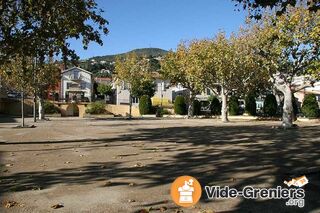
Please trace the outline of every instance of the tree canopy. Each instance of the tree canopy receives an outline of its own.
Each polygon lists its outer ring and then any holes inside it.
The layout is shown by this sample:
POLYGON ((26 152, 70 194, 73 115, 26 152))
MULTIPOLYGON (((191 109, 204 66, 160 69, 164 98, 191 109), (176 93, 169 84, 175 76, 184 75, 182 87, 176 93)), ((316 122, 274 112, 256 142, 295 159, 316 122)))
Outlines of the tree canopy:
POLYGON ((274 10, 279 16, 285 13, 289 7, 294 7, 299 5, 303 5, 307 7, 309 11, 318 11, 320 8, 320 4, 319 0, 266 0, 249 0, 251 1, 245 0, 231 0, 238 3, 235 6, 242 5, 244 9, 248 10, 250 13, 250 17, 257 19, 261 19, 265 10, 267 9, 274 10))

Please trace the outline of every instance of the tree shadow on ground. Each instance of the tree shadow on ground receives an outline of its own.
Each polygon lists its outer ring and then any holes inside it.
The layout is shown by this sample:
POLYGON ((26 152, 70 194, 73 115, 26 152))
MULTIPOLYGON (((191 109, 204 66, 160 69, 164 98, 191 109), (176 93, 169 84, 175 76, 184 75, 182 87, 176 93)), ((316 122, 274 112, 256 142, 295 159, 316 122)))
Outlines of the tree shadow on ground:
MULTIPOLYGON (((242 199, 230 212, 315 212, 320 211, 320 179, 319 175, 320 133, 320 126, 311 126, 288 130, 276 129, 262 125, 252 126, 226 126, 176 127, 148 129, 139 129, 130 134, 98 141, 95 142, 102 146, 110 142, 142 142, 149 144, 156 142, 168 142, 158 148, 158 152, 165 152, 172 153, 168 158, 159 160, 138 168, 130 167, 120 162, 92 163, 84 167, 76 168, 67 168, 54 171, 32 172, 16 173, 2 177, 0 194, 9 191, 18 182, 21 187, 13 191, 24 191, 36 186, 50 187, 58 183, 73 184, 88 184, 95 181, 104 180, 108 177, 113 178, 139 179, 145 183, 138 186, 144 188, 159 186, 172 183, 175 178, 182 175, 190 175, 196 177, 202 185, 212 185, 223 186, 228 185, 237 189, 241 189, 246 186, 263 187, 269 188, 279 186, 285 187, 282 181, 301 175, 307 175, 310 182, 306 187, 305 207, 301 209, 297 207, 285 207, 285 200, 264 200, 242 199)), ((208 200, 203 192, 201 203, 215 206, 215 201, 208 200)), ((114 185, 128 184, 125 182, 119 182, 114 185)))

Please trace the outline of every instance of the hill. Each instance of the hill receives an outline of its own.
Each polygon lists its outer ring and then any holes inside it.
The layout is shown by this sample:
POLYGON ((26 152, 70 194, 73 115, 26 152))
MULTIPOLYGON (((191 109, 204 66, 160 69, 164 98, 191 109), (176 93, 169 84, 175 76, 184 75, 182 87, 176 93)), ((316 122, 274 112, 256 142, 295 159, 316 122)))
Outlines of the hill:
POLYGON ((152 61, 158 62, 153 66, 158 66, 159 62, 156 58, 160 56, 164 56, 168 51, 162 49, 156 48, 144 48, 140 49, 136 49, 125 53, 113 55, 98 56, 89 58, 90 59, 82 60, 79 65, 79 66, 93 73, 95 75, 93 76, 102 77, 111 77, 111 76, 114 71, 114 63, 116 59, 116 57, 121 57, 121 58, 125 57, 129 54, 131 53, 135 53, 139 56, 145 56, 149 57, 151 56, 154 60, 152 61))
POLYGON ((152 56, 154 57, 161 56, 165 55, 168 51, 158 48, 140 48, 142 49, 137 49, 130 51, 129 52, 120 54, 112 55, 98 56, 87 59, 90 60, 94 60, 98 62, 101 61, 111 62, 115 61, 115 58, 118 57, 124 57, 129 54, 131 53, 135 53, 139 56, 152 56))

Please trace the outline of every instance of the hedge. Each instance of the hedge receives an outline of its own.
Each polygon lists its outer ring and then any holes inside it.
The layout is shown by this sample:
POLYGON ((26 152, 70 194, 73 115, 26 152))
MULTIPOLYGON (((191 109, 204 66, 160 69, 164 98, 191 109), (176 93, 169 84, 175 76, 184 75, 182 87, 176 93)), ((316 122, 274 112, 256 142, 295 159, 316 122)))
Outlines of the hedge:
POLYGON ((264 105, 263 109, 264 113, 266 116, 270 116, 271 117, 276 115, 277 111, 277 104, 276 97, 272 94, 268 94, 265 99, 264 101, 264 105))
POLYGON ((309 94, 305 96, 302 107, 302 112, 304 115, 305 116, 309 118, 315 118, 319 117, 319 106, 317 102, 316 97, 314 94, 309 94))
POLYGON ((175 99, 174 106, 174 112, 179 115, 186 115, 187 111, 185 99, 184 97, 179 95, 179 97, 178 95, 175 99))
POLYGON ((150 97, 146 95, 144 95, 140 97, 139 104, 139 110, 141 115, 143 115, 150 114, 152 110, 152 103, 150 97))

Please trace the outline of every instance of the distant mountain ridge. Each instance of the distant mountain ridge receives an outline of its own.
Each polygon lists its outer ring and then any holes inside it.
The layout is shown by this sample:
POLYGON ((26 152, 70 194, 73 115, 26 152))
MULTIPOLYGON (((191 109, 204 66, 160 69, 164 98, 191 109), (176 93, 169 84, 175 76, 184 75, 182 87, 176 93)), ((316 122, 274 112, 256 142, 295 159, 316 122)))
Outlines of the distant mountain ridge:
POLYGON ((92 57, 86 60, 104 61, 109 62, 115 61, 116 57, 124 57, 131 53, 135 53, 139 56, 154 56, 152 57, 162 56, 168 53, 168 52, 169 51, 158 48, 142 48, 138 49, 135 49, 125 53, 118 54, 112 55, 98 56, 92 57))

